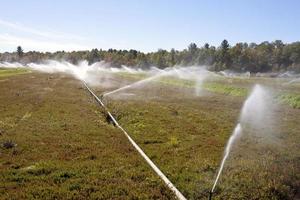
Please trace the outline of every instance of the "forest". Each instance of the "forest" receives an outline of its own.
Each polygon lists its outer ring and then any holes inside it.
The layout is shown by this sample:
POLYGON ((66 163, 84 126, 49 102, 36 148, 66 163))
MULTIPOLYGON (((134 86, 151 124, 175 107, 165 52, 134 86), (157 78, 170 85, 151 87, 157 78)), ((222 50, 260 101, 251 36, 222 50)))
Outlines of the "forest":
POLYGON ((112 66, 118 67, 124 65, 136 68, 141 68, 146 69, 152 66, 158 67, 162 69, 178 65, 182 66, 201 65, 207 66, 209 70, 213 71, 232 70, 238 72, 244 72, 248 71, 253 73, 262 72, 272 72, 291 71, 296 73, 300 73, 300 42, 284 43, 280 40, 276 40, 272 42, 265 41, 259 44, 253 43, 238 43, 231 46, 226 39, 217 47, 207 43, 199 48, 196 43, 192 43, 185 49, 180 51, 173 49, 169 50, 159 49, 155 52, 144 53, 136 50, 123 50, 111 49, 105 50, 96 48, 89 51, 73 51, 71 52, 59 51, 51 53, 50 52, 24 51, 21 46, 18 46, 15 52, 10 52, 0 53, 0 62, 19 62, 25 64, 33 62, 39 63, 49 59, 60 60, 64 60, 76 64, 82 60, 86 60, 91 64, 101 61, 104 61, 112 66))

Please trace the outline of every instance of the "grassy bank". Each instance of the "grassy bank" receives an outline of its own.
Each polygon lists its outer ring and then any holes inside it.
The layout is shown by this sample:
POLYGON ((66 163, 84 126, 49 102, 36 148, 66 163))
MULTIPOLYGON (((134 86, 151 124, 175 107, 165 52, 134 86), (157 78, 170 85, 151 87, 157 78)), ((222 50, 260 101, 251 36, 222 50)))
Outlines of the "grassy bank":
MULTIPOLYGON (((245 97, 249 94, 250 90, 246 87, 240 87, 237 85, 253 84, 253 81, 246 79, 244 83, 242 79, 235 79, 233 78, 230 84, 224 79, 217 81, 212 81, 204 82, 201 86, 201 88, 207 91, 220 94, 241 97, 245 97)), ((153 82, 180 87, 192 88, 196 87, 195 81, 179 79, 167 77, 155 79, 154 78, 153 82)), ((300 95, 291 93, 286 93, 284 94, 280 94, 277 100, 282 103, 292 107, 293 108, 300 109, 300 95)), ((147 77, 143 74, 120 73, 122 77, 136 80, 140 80, 147 77)), ((272 79, 268 79, 268 82, 272 81, 272 79)), ((260 80, 256 78, 257 82, 260 80)), ((262 80, 265 81, 267 80, 262 80)))
POLYGON ((278 96, 279 101, 281 101, 281 102, 286 104, 294 108, 296 108, 300 109, 300 95, 298 94, 283 94, 278 96))
POLYGON ((0 78, 3 77, 5 77, 17 75, 29 73, 32 72, 28 69, 20 68, 11 69, 13 68, 8 69, 4 68, 0 68, 0 78))

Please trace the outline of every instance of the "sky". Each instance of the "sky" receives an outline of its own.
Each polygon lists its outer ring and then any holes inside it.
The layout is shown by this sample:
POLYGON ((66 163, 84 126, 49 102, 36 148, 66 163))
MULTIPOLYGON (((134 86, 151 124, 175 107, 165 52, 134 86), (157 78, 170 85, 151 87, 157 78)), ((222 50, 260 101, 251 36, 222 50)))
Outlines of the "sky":
POLYGON ((164 0, 57 0, 28 0, 24 1, 16 0, 0 0, 0 52, 15 51, 18 44, 26 51, 52 51, 63 50, 67 51, 78 50, 89 50, 93 48, 104 49, 114 48, 119 49, 134 49, 146 52, 155 51, 159 48, 169 50, 173 48, 180 50, 185 49, 192 41, 201 47, 206 43, 217 46, 226 38, 232 46, 238 42, 255 42, 272 41, 279 39, 286 43, 300 41, 300 1, 296 0, 174 0, 170 1, 164 0))

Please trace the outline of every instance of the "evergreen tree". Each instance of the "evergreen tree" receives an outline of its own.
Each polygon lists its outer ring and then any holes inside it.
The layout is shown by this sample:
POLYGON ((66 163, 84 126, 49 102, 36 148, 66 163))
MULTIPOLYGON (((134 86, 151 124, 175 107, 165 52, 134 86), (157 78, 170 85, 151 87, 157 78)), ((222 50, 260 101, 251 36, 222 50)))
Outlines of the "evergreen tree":
POLYGON ((19 46, 17 48, 17 54, 19 59, 22 58, 24 53, 22 48, 23 47, 19 46))

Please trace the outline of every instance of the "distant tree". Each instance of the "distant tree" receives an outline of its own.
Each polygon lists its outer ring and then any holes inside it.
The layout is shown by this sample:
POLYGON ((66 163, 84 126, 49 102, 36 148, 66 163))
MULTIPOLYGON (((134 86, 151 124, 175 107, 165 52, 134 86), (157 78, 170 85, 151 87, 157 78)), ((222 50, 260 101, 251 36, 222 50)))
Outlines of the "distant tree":
POLYGON ((229 49, 229 44, 227 40, 225 39, 224 39, 221 44, 221 50, 225 52, 229 49))
POLYGON ((252 48, 253 49, 257 47, 257 44, 252 42, 252 43, 249 44, 249 48, 252 48))
POLYGON ((88 55, 87 58, 87 62, 88 60, 89 65, 94 63, 100 61, 100 58, 98 49, 96 48, 97 49, 92 49, 88 55))
POLYGON ((283 48, 284 45, 282 41, 280 40, 276 40, 272 43, 275 47, 276 48, 283 48))
POLYGON ((227 40, 225 39, 224 39, 221 44, 220 49, 221 52, 219 54, 219 63, 217 63, 217 70, 223 70, 229 68, 231 64, 231 60, 230 56, 228 52, 230 46, 227 40))
POLYGON ((274 48, 274 46, 270 43, 267 41, 265 41, 256 46, 255 48, 256 56, 256 62, 257 66, 255 72, 265 72, 271 70, 272 66, 272 56, 274 48))
POLYGON ((271 63, 273 70, 281 70, 281 68, 284 68, 283 63, 284 63, 283 56, 283 49, 284 45, 282 41, 280 40, 274 40, 276 41, 272 42, 273 48, 273 52, 271 54, 271 63))
POLYGON ((174 48, 172 48, 170 52, 169 61, 170 64, 168 65, 173 66, 176 64, 176 57, 175 59, 176 55, 176 52, 174 48))
POLYGON ((132 49, 128 52, 131 54, 133 59, 135 59, 137 57, 138 51, 133 49, 132 49))
POLYGON ((207 43, 205 43, 204 47, 205 49, 209 49, 210 45, 207 43))
POLYGON ((146 55, 143 53, 138 53, 137 56, 137 64, 135 64, 139 67, 144 68, 148 68, 149 66, 149 65, 146 55))
POLYGON ((168 67, 167 60, 166 54, 167 56, 168 54, 168 52, 167 51, 162 49, 158 49, 158 51, 152 54, 151 59, 153 64, 158 67, 160 68, 164 68, 168 67))
POLYGON ((191 43, 188 47, 189 52, 193 55, 194 54, 196 53, 197 49, 197 45, 195 43, 191 43))
POLYGON ((188 49, 186 50, 184 50, 183 55, 183 59, 182 64, 186 65, 190 65, 194 64, 197 56, 196 54, 198 50, 198 48, 196 44, 195 43, 191 43, 188 47, 188 49))
POLYGON ((241 69, 241 65, 242 66, 244 61, 243 60, 242 54, 243 50, 243 43, 237 43, 235 46, 230 49, 229 50, 230 57, 232 62, 232 68, 238 71, 241 69))
POLYGON ((23 52, 24 54, 22 47, 20 46, 17 47, 17 52, 18 58, 22 58, 23 56, 23 52))

